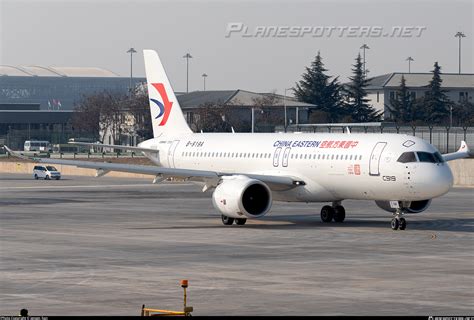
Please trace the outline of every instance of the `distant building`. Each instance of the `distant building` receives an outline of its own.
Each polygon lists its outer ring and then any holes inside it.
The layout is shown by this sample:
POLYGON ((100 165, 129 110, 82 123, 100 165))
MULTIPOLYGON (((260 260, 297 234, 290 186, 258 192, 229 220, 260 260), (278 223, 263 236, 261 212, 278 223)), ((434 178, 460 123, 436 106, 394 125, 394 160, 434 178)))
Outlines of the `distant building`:
MULTIPOLYGON (((384 112, 384 118, 390 118, 390 112, 386 105, 390 105, 390 100, 395 98, 400 86, 402 75, 404 76, 408 90, 412 98, 416 99, 424 96, 428 89, 428 85, 434 75, 431 73, 390 73, 370 78, 366 90, 368 93, 369 103, 376 109, 384 112)), ((464 101, 473 102, 474 90, 474 74, 463 74, 441 73, 442 84, 442 88, 450 101, 457 103, 464 101)))
MULTIPOLYGON (((130 82, 130 77, 123 77, 106 69, 89 67, 60 67, 28 66, 16 67, 12 66, 0 65, 0 104, 4 106, 10 104, 14 105, 23 104, 39 105, 39 110, 72 110, 75 104, 81 100, 83 95, 91 94, 105 90, 124 94, 128 93, 130 82)), ((132 85, 133 86, 146 81, 145 78, 133 78, 132 85)))
MULTIPOLYGON (((285 116, 284 111, 286 106, 288 124, 308 123, 310 109, 315 107, 315 105, 298 101, 294 98, 289 96, 285 97, 274 93, 257 93, 244 90, 238 89, 236 90, 226 90, 198 91, 177 95, 177 98, 188 123, 191 126, 195 120, 200 108, 208 104, 223 106, 229 107, 241 120, 250 123, 252 118, 252 108, 254 113, 271 110, 273 116, 280 120, 281 125, 283 125, 285 116)), ((269 130, 273 132, 274 128, 266 128, 265 131, 269 130)))
MULTIPOLYGON (((72 133, 71 121, 73 108, 84 96, 105 90, 125 94, 129 93, 130 77, 122 77, 110 71, 99 68, 73 67, 13 66, 0 65, 0 144, 7 143, 14 148, 22 147, 24 140, 41 139, 50 141, 54 143, 65 143, 72 133)), ((145 78, 133 78, 132 86, 145 82, 145 78)))

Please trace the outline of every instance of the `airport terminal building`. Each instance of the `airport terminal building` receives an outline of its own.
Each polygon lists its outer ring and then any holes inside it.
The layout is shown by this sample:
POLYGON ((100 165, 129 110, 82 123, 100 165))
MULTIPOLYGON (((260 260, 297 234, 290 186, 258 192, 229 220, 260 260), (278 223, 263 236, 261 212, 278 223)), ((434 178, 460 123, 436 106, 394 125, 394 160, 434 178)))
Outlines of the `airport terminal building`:
MULTIPOLYGON (((130 77, 123 77, 106 69, 91 67, 76 67, 12 66, 0 65, 0 143, 8 144, 14 148, 19 148, 24 140, 37 139, 50 140, 53 136, 56 143, 65 143, 72 132, 71 118, 74 107, 82 98, 82 96, 105 90, 125 94, 129 92, 130 82, 130 77)), ((132 86, 145 82, 145 78, 132 78, 132 86)))

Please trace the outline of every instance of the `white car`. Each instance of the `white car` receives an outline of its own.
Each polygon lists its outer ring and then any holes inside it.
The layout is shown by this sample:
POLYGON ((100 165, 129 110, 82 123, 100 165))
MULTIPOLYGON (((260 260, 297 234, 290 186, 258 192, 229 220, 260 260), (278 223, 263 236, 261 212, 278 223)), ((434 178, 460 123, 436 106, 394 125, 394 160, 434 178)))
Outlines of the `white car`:
POLYGON ((33 175, 36 180, 40 178, 44 178, 46 180, 54 179, 58 180, 61 178, 61 174, 54 166, 50 166, 36 165, 33 171, 33 175))

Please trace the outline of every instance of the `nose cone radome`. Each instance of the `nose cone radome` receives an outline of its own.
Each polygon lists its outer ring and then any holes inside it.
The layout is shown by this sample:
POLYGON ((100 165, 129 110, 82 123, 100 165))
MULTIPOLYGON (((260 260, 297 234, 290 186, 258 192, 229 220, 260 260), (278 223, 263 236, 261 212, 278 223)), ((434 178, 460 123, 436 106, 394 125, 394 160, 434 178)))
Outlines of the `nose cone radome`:
POLYGON ((431 182, 426 186, 429 191, 434 197, 438 197, 443 195, 449 191, 453 185, 453 176, 451 171, 448 165, 445 163, 443 164, 434 165, 430 172, 429 178, 427 180, 431 182))

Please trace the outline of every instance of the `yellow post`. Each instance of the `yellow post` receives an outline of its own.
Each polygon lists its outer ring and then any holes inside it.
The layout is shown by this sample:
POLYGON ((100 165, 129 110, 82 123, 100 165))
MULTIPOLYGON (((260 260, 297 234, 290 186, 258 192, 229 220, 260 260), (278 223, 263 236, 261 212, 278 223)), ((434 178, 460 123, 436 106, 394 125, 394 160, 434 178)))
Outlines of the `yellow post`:
POLYGON ((187 307, 187 294, 188 280, 181 280, 181 285, 184 291, 184 305, 183 312, 185 316, 189 316, 192 311, 193 311, 193 307, 187 307))
POLYGON ((181 286, 184 290, 184 307, 183 311, 187 310, 186 309, 187 298, 186 289, 188 286, 188 280, 181 280, 181 286))

